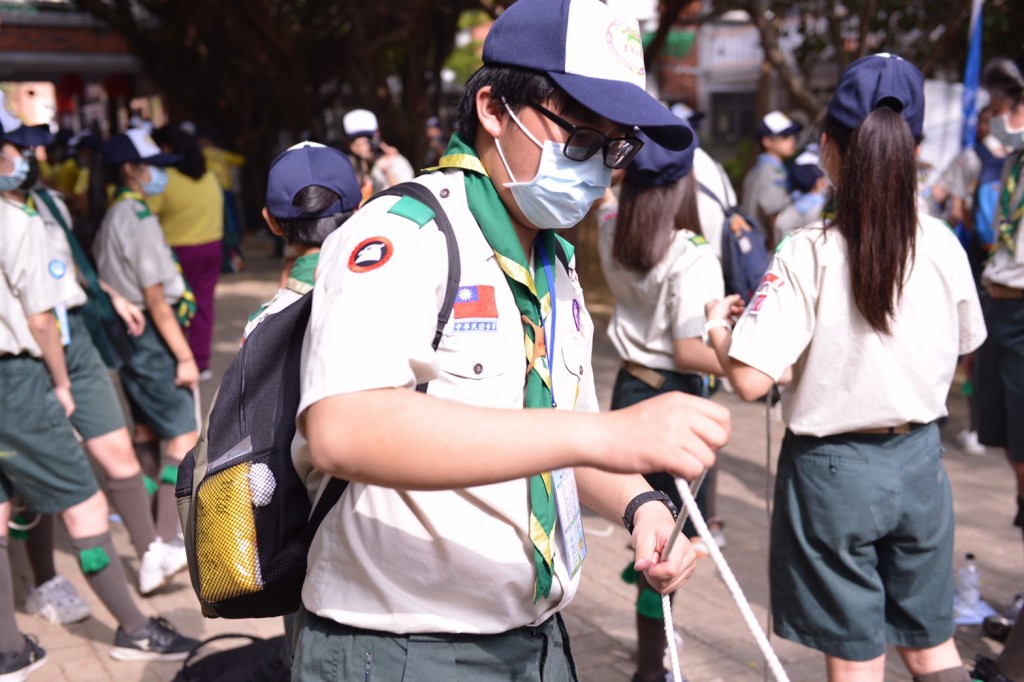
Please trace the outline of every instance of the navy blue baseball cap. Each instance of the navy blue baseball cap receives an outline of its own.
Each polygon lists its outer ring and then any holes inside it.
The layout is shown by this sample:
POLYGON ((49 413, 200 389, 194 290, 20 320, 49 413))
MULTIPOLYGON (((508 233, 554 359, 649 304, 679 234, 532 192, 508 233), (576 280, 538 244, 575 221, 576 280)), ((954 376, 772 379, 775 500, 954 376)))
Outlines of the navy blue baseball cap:
POLYGON ((802 192, 809 192, 824 174, 819 165, 820 156, 818 144, 809 144, 804 151, 795 158, 790 169, 790 175, 794 188, 802 192))
POLYGON ((266 209, 276 219, 311 218, 322 218, 353 210, 358 207, 362 198, 361 189, 351 163, 346 155, 336 149, 314 142, 304 141, 290 148, 277 157, 270 167, 266 196, 266 209), (294 204, 295 197, 302 190, 311 186, 322 186, 338 194, 341 199, 316 214, 300 213, 299 207, 294 204))
POLYGON ((625 172, 625 181, 635 185, 648 186, 665 186, 673 184, 689 173, 693 167, 694 152, 699 143, 695 134, 690 144, 685 150, 671 150, 656 143, 642 133, 639 136, 645 143, 625 172))
POLYGON ((491 27, 483 48, 483 64, 511 66, 545 73, 572 98, 594 113, 620 125, 639 127, 653 140, 670 149, 683 150, 692 142, 692 129, 645 91, 646 77, 643 48, 637 20, 617 13, 599 0, 518 0, 502 13, 491 27))
POLYGON ((776 110, 768 113, 761 120, 758 125, 756 132, 758 139, 766 137, 786 137, 795 136, 803 128, 802 124, 793 120, 780 111, 776 110))
POLYGON ((149 132, 143 129, 135 128, 114 135, 102 146, 102 155, 106 164, 111 165, 119 165, 125 163, 142 163, 154 166, 171 166, 180 162, 183 157, 177 154, 164 154, 153 140, 149 132))
POLYGON ((914 65, 898 56, 886 53, 879 53, 858 59, 847 67, 842 74, 833 96, 828 105, 827 112, 835 121, 852 130, 856 128, 874 110, 884 106, 898 112, 907 121, 915 138, 922 137, 924 114, 924 77, 914 65))

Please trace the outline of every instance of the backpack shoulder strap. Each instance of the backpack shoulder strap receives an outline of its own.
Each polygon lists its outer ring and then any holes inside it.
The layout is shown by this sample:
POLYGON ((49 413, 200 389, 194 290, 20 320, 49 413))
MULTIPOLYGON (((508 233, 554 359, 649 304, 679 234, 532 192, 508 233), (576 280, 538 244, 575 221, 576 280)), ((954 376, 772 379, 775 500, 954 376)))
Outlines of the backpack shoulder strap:
POLYGON ((698 181, 699 190, 714 200, 720 207, 724 213, 728 214, 728 210, 723 202, 709 187, 698 181))
MULTIPOLYGON (((439 344, 444 328, 453 310, 456 293, 461 279, 461 261, 456 237, 449 218, 433 193, 424 185, 414 182, 405 182, 377 193, 374 197, 387 196, 409 197, 421 203, 433 212, 432 218, 440 231, 444 236, 447 244, 448 274, 444 300, 438 315, 435 334, 432 345, 435 352, 439 344)), ((329 511, 338 501, 347 486, 348 482, 337 478, 331 478, 312 512, 307 527, 314 533, 329 511)), ((428 385, 424 383, 417 386, 416 390, 425 394, 428 385)))

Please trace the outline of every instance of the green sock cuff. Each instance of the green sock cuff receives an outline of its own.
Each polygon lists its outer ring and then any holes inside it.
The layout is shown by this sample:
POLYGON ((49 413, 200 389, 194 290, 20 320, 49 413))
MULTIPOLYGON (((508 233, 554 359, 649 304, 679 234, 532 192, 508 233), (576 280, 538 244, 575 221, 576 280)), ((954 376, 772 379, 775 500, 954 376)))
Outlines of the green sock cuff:
POLYGON ((147 495, 151 496, 155 495, 158 489, 159 485, 155 480, 148 476, 143 474, 143 481, 144 485, 147 495))
POLYGON ((632 562, 626 566, 620 574, 620 578, 627 584, 635 585, 638 581, 637 577, 637 573, 634 568, 632 562))
POLYGON ((85 549, 79 550, 79 558, 82 571, 87 575, 96 573, 107 567, 110 563, 110 558, 102 546, 98 546, 85 549))
POLYGON ((664 614, 661 595, 650 588, 642 590, 637 600, 636 610, 639 615, 649 618, 660 620, 664 618, 664 614))
POLYGON ((160 482, 165 484, 176 485, 178 472, 178 465, 174 464, 165 464, 161 470, 160 477, 160 482))

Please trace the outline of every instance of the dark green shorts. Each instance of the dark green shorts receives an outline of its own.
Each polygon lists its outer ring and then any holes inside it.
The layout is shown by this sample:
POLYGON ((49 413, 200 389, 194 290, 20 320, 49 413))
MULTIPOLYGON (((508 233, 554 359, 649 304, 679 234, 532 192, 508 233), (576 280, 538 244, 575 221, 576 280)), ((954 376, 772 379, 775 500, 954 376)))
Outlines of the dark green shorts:
POLYGON ((864 661, 884 654, 887 642, 907 648, 929 648, 945 642, 954 633, 952 556, 954 520, 950 487, 943 463, 938 427, 933 423, 899 436, 843 434, 822 439, 786 433, 778 463, 770 554, 771 602, 776 634, 842 659, 864 661))
POLYGON ((982 292, 981 302, 988 333, 986 340, 975 355, 974 397, 979 441, 984 445, 1006 448, 1012 460, 1024 464, 1024 419, 1019 418, 1024 412, 1024 300, 994 300, 982 292))
POLYGON ((154 326, 151 316, 147 312, 145 330, 139 337, 131 337, 133 352, 131 360, 121 369, 122 383, 135 421, 149 425, 160 439, 166 440, 196 430, 194 399, 191 389, 175 387, 177 364, 176 359, 154 326))
POLYGON ((7 501, 15 491, 31 507, 41 513, 59 513, 91 497, 98 489, 92 470, 60 403, 52 391, 52 380, 42 361, 28 356, 0 358, 0 483, 0 501, 7 501))
POLYGON ((426 634, 400 635, 350 628, 300 609, 297 622, 299 634, 292 669, 292 682, 346 682, 356 680, 360 682, 449 682, 453 680, 471 680, 475 682, 510 682, 514 681, 577 682, 577 677, 564 624, 558 615, 536 627, 525 627, 495 635, 426 634))
POLYGON ((65 349, 66 362, 72 385, 72 394, 77 407, 71 418, 71 422, 84 439, 88 440, 113 432, 125 426, 125 419, 109 371, 92 342, 83 318, 75 309, 68 313, 71 342, 65 349))

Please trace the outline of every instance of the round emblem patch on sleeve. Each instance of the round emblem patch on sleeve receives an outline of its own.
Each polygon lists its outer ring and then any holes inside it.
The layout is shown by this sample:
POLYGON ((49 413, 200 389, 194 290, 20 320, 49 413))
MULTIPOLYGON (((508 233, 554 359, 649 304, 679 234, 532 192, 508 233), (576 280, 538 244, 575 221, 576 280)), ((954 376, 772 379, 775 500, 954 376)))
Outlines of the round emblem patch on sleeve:
POLYGON ((378 236, 369 238, 361 242, 353 249, 348 262, 348 266, 351 271, 358 273, 367 272, 383 266, 390 258, 393 252, 392 243, 385 237, 378 236))
POLYGON ((48 267, 49 272, 54 279, 59 279, 63 278, 67 271, 66 265, 62 260, 54 259, 49 262, 48 267))

